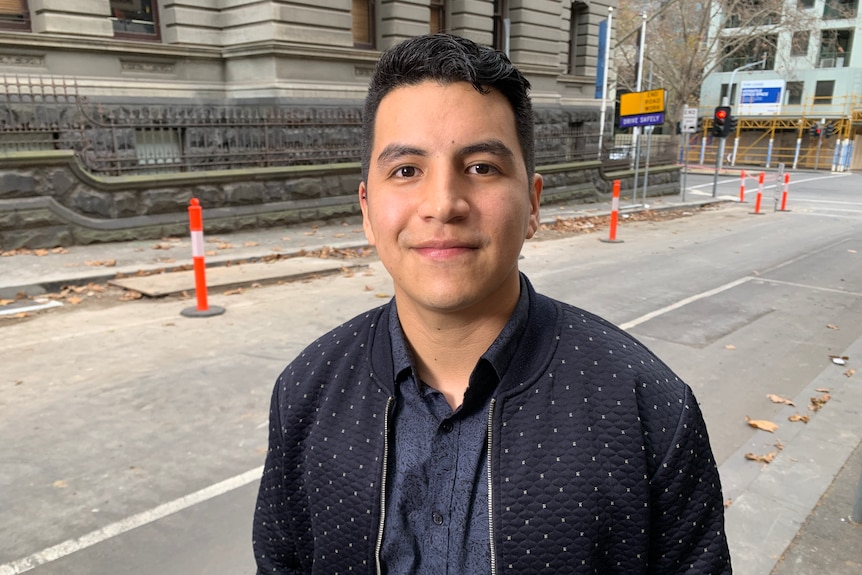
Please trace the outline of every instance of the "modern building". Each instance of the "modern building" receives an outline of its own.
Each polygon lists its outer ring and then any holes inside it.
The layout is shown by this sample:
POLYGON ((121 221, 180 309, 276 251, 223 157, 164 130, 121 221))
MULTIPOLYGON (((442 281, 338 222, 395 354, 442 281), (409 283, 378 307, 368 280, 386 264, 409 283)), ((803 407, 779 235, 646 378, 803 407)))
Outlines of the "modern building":
POLYGON ((725 22, 723 28, 717 25, 709 32, 715 38, 750 37, 746 53, 738 57, 715 56, 721 58, 720 67, 703 80, 700 103, 705 128, 688 159, 715 157, 715 141, 710 135, 713 108, 725 101, 732 106, 733 114, 738 120, 736 133, 727 139, 726 150, 732 164, 774 167, 781 163, 788 167, 842 170, 862 168, 862 50, 854 48, 854 41, 862 32, 862 17, 859 13, 857 0, 787 0, 789 8, 782 23, 780 14, 762 14, 760 29, 768 32, 761 33, 740 27, 734 18, 714 18, 715 23, 725 22))

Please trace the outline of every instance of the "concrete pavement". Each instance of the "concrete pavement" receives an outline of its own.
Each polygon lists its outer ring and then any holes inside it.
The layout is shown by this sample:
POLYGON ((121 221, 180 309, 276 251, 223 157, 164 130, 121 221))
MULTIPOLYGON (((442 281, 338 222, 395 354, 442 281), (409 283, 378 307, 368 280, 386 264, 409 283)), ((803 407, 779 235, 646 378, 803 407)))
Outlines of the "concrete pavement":
MULTIPOLYGON (((847 506, 848 494, 855 495, 862 459, 859 447, 862 436, 862 389, 857 378, 846 378, 838 369, 827 369, 794 401, 803 406, 816 389, 829 388, 836 398, 791 437, 784 437, 784 446, 769 466, 747 461, 741 456, 750 446, 740 448, 740 457, 732 457, 720 468, 727 498, 732 501, 726 512, 735 572, 745 575, 828 573, 838 575, 857 573, 862 562, 862 527, 852 525, 848 518, 853 505, 847 506), (827 553, 816 553, 825 543, 843 542, 827 553)), ((112 281, 141 293, 166 281, 181 286, 154 290, 153 296, 190 288, 191 243, 188 238, 166 238, 162 240, 72 247, 67 249, 0 257, 0 299, 14 299, 19 292, 31 297, 1 306, 0 311, 12 310, 62 286, 112 281)), ((352 251, 361 256, 366 243, 358 219, 333 224, 262 230, 206 238, 207 263, 217 286, 234 286, 253 281, 274 281, 311 273, 335 272, 355 258, 289 257, 303 254, 330 255, 339 251, 352 251), (255 265, 269 273, 266 280, 248 278, 255 265), (220 280, 215 268, 225 273, 220 280)), ((607 215, 609 204, 543 206, 543 224, 557 219, 607 215)), ((712 199, 690 193, 684 205, 678 197, 648 198, 652 208, 691 206, 712 199)), ((862 357, 862 341, 856 341, 845 355, 862 357)))

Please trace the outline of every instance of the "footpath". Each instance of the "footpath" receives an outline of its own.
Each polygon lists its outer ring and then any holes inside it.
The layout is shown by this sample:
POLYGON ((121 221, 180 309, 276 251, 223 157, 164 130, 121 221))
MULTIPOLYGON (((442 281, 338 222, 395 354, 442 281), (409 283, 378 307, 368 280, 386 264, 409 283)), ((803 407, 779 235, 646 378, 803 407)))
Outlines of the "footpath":
MULTIPOLYGON (((862 527, 849 520, 861 488, 862 443, 862 389, 836 380, 824 382, 817 378, 796 400, 804 405, 817 388, 843 385, 844 402, 833 402, 786 444, 770 465, 760 465, 744 461, 745 445, 720 468, 727 502, 727 527, 735 573, 742 575, 857 575, 862 572, 862 527)), ((121 288, 153 297, 195 291, 190 238, 150 240, 80 246, 51 250, 20 250, 0 256, 0 335, 3 317, 59 304, 56 300, 39 298, 68 286, 111 283, 121 288)), ((294 279, 314 274, 337 273, 351 262, 343 254, 370 255, 358 217, 335 224, 309 224, 204 237, 208 288, 223 288, 294 279)), ((620 218, 637 211, 690 208, 735 198, 689 192, 684 203, 677 195, 648 199, 648 206, 627 204, 625 197, 620 203, 620 218)), ((559 218, 577 220, 610 215, 611 203, 543 206, 542 224, 552 224, 559 218)), ((853 344, 855 357, 862 356, 862 339, 853 344)))

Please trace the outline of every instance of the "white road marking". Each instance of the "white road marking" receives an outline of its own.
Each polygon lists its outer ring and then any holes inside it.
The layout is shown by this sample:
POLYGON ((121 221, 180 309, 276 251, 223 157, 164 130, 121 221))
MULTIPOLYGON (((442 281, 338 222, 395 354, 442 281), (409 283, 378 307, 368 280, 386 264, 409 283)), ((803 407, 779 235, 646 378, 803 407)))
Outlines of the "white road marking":
POLYGON ((198 491, 121 520, 77 538, 66 541, 15 561, 0 565, 0 575, 17 575, 117 536, 134 529, 156 521, 197 504, 207 501, 260 479, 263 470, 261 466, 198 491))
POLYGON ((685 298, 665 307, 655 310, 631 321, 619 325, 622 329, 627 330, 666 313, 673 311, 693 302, 704 299, 733 288, 758 278, 751 276, 747 276, 707 291, 685 298))

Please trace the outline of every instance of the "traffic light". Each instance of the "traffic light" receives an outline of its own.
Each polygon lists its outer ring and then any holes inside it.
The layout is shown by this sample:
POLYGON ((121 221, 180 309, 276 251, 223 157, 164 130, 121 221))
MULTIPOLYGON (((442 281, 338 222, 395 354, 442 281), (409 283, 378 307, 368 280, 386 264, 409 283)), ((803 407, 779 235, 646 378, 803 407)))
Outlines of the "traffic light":
POLYGON ((822 133, 822 129, 820 123, 815 123, 809 127, 809 136, 816 138, 820 138, 822 133))
POLYGON ((825 126, 824 135, 825 139, 830 137, 836 133, 836 127, 834 123, 827 123, 825 126))
POLYGON ((737 126, 738 120, 735 116, 728 116, 726 121, 727 129, 727 135, 732 135, 736 133, 737 126))
POLYGON ((729 122, 731 119, 731 108, 728 106, 716 106, 714 113, 712 132, 712 135, 716 137, 723 138, 727 136, 729 132, 729 122))

